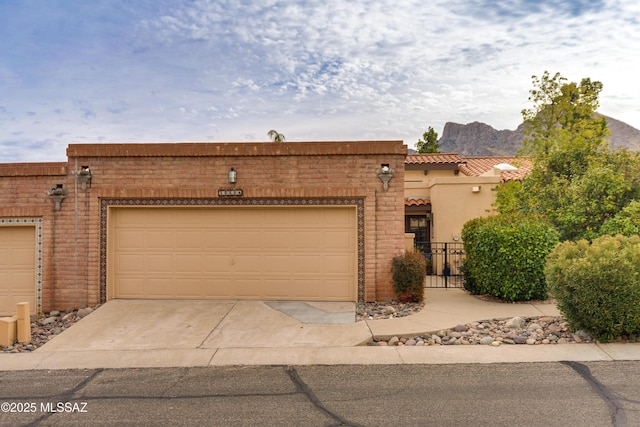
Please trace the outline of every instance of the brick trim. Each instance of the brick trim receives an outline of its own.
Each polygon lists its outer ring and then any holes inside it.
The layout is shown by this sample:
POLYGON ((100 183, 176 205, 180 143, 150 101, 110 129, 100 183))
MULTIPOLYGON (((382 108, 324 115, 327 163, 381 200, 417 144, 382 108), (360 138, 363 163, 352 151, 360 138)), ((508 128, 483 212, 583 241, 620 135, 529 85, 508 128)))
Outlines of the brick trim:
POLYGON ((357 267, 358 295, 358 302, 365 302, 365 285, 364 281, 365 271, 365 252, 364 231, 365 227, 364 214, 364 198, 335 198, 258 198, 236 199, 199 199, 187 198, 165 199, 101 199, 100 220, 100 303, 106 303, 107 287, 107 215, 109 207, 116 206, 146 206, 165 207, 214 206, 355 206, 357 213, 357 252, 358 263, 357 267))
POLYGON ((20 163, 0 164, 0 177, 29 176, 67 176, 67 162, 63 163, 20 163))
POLYGON ((332 142, 260 143, 178 143, 132 144, 70 144, 67 149, 68 158, 83 157, 130 157, 220 157, 291 156, 338 155, 365 155, 370 156, 375 154, 400 155, 407 155, 407 148, 402 141, 362 141, 332 142))

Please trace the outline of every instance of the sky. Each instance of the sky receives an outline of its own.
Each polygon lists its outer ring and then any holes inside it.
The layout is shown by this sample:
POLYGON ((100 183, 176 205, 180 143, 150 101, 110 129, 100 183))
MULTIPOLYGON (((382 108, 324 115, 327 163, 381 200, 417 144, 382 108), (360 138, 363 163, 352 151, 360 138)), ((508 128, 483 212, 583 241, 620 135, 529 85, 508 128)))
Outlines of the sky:
POLYGON ((515 129, 522 121, 521 110, 530 106, 527 101, 533 75, 558 72, 575 83, 586 77, 603 82, 599 112, 640 128, 640 1, 631 0, 184 0, 0 0, 0 163, 17 162, 66 161, 67 144, 90 143, 207 142, 268 142, 267 132, 274 128, 289 141, 402 140, 411 148, 431 125, 441 136, 445 122, 468 123, 480 121, 499 129, 515 129))

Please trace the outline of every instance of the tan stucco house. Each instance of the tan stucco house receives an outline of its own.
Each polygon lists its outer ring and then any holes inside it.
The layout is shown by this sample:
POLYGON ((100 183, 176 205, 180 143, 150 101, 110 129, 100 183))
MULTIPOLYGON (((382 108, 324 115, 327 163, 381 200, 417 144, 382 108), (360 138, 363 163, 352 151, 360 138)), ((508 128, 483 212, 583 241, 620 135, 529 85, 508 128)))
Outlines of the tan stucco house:
POLYGON ((359 141, 355 142, 123 144, 69 144, 66 162, 0 164, 0 316, 14 313, 17 302, 29 301, 32 312, 38 313, 103 303, 111 299, 228 299, 358 301, 390 300, 394 298, 390 268, 392 258, 405 250, 405 232, 416 233, 416 242, 456 241, 465 221, 490 212, 494 188, 511 173, 495 167, 513 161, 501 158, 463 158, 456 154, 408 155, 403 141, 359 141))
POLYGON ((117 298, 154 299, 236 299, 346 301, 393 300, 390 267, 391 258, 404 252, 404 163, 408 148, 400 141, 363 141, 353 142, 242 143, 130 144, 76 144, 68 146, 66 163, 0 164, 0 315, 13 313, 17 302, 28 301, 34 313, 90 305, 117 298))
POLYGON ((463 258, 460 245, 457 249, 455 243, 461 243, 460 237, 463 226, 469 220, 494 213, 495 189, 500 183, 510 180, 521 180, 530 172, 532 165, 528 159, 502 156, 482 157, 463 157, 456 153, 439 153, 435 154, 409 154, 405 161, 405 217, 406 249, 410 250, 414 247, 425 254, 429 263, 429 271, 436 275, 442 275, 443 269, 448 266, 452 275, 459 274, 463 258), (450 241, 448 248, 456 248, 446 251, 443 244, 450 241), (443 250, 452 255, 450 260, 444 256, 443 250))

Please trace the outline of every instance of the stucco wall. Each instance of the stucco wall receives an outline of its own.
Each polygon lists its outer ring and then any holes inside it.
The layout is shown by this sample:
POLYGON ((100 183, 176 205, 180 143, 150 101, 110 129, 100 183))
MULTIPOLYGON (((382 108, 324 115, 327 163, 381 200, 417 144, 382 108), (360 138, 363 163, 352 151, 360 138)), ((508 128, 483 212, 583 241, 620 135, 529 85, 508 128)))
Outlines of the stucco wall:
POLYGON ((474 177, 458 176, 449 178, 436 178, 429 181, 433 216, 433 236, 432 241, 441 242, 453 241, 459 239, 464 224, 471 219, 478 217, 490 215, 493 211, 492 205, 495 199, 495 194, 493 190, 499 183, 501 177, 474 177))
POLYGON ((400 141, 360 141, 354 142, 152 144, 73 144, 67 148, 68 163, 34 164, 0 164, 0 218, 37 217, 42 219, 43 239, 42 304, 44 311, 95 304, 105 298, 101 288, 101 230, 102 207, 105 201, 114 200, 131 203, 141 200, 153 204, 218 199, 218 189, 229 188, 227 171, 233 166, 237 171, 238 180, 235 187, 242 188, 244 201, 281 200, 285 202, 326 199, 358 199, 363 207, 363 265, 364 299, 368 301, 394 299, 390 269, 391 258, 404 250, 404 159, 408 150, 400 141), (61 182, 68 192, 60 211, 53 212, 53 203, 44 191, 61 182), (384 192, 376 171, 384 162, 396 171, 388 190, 384 192), (91 185, 84 191, 76 180, 76 174, 83 165, 89 166, 93 176, 91 185))

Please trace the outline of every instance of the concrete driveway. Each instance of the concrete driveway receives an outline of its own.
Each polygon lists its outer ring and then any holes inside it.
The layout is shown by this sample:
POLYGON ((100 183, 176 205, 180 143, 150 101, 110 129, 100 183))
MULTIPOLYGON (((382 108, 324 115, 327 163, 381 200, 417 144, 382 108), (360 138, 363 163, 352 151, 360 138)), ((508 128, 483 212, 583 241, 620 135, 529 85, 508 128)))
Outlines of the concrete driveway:
POLYGON ((355 303, 275 302, 251 301, 111 300, 40 348, 35 352, 141 350, 197 349, 297 347, 350 347, 363 343, 372 337, 366 322, 355 322, 355 303))

